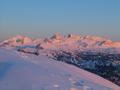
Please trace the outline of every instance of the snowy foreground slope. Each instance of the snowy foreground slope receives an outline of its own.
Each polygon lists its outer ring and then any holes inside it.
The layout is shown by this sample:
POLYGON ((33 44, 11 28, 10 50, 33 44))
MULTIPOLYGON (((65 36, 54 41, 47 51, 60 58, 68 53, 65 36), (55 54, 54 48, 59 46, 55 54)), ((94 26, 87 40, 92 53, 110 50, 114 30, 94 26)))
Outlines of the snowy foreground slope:
POLYGON ((30 57, 26 56, 21 57, 21 55, 17 52, 10 50, 0 49, 0 90, 120 90, 120 87, 98 76, 85 71, 70 65, 64 63, 51 60, 44 56, 39 55, 39 57, 35 57, 34 55, 30 57))

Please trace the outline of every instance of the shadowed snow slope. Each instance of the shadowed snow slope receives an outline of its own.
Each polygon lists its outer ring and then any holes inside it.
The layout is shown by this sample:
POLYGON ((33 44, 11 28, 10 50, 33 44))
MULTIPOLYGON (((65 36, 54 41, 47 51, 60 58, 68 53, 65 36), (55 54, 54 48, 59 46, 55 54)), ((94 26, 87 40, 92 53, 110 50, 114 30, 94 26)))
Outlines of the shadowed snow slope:
POLYGON ((59 62, 52 60, 51 60, 44 56, 35 57, 34 55, 31 57, 21 57, 17 52, 10 50, 0 49, 0 90, 120 90, 120 87, 100 77, 85 71, 77 68, 73 66, 65 64, 66 63, 59 62))

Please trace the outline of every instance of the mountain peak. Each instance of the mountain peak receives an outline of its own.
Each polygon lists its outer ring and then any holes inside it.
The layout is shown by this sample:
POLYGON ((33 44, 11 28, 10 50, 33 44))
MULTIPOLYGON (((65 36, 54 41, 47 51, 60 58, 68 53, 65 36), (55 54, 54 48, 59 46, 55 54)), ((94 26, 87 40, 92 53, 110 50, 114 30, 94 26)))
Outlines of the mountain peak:
POLYGON ((63 38, 63 36, 59 33, 54 33, 54 34, 51 38, 51 39, 55 39, 59 40, 63 38))
POLYGON ((81 38, 81 35, 69 34, 68 34, 67 38, 71 38, 77 40, 81 38))
POLYGON ((27 44, 32 43, 32 39, 29 38, 25 36, 21 35, 17 35, 13 37, 8 39, 8 40, 3 41, 2 44, 6 46, 7 45, 8 46, 12 46, 12 47, 16 46, 23 45, 27 44))
POLYGON ((96 36, 87 35, 82 37, 85 39, 96 41, 101 41, 108 40, 102 37, 96 36))

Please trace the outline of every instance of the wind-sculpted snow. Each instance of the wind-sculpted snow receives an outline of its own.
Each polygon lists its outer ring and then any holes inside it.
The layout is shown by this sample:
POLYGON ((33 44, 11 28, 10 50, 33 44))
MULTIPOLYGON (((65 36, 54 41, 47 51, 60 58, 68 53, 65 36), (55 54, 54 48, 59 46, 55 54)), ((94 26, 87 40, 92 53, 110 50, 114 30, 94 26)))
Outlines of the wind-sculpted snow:
POLYGON ((70 65, 68 65, 64 63, 55 61, 46 57, 42 55, 40 55, 37 57, 33 55, 26 55, 26 57, 21 57, 21 56, 18 52, 11 50, 0 49, 0 90, 120 90, 120 87, 100 77, 85 71, 70 65))

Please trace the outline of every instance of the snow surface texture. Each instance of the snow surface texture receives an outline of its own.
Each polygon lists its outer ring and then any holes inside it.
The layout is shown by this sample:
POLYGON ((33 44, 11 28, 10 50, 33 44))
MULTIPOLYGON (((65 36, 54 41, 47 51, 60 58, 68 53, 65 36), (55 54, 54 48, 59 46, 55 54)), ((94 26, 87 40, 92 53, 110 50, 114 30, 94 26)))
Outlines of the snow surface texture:
POLYGON ((33 55, 33 57, 31 54, 31 57, 24 55, 24 56, 17 52, 12 50, 0 49, 0 90, 120 90, 120 87, 98 76, 70 65, 60 62, 59 62, 49 59, 46 57, 42 55, 40 55, 37 57, 33 55))

